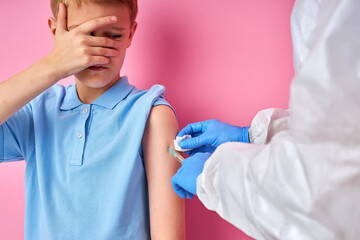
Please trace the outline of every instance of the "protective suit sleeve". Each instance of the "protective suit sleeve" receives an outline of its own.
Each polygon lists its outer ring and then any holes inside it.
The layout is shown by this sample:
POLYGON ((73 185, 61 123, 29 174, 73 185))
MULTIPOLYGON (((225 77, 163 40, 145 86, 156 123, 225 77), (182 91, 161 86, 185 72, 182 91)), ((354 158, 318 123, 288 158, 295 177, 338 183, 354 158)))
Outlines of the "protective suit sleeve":
POLYGON ((277 108, 273 108, 271 109, 267 109, 259 112, 255 117, 252 122, 251 127, 249 133, 250 142, 256 144, 264 144, 269 143, 272 137, 277 133, 288 129, 289 115, 288 110, 281 109, 277 108))
MULTIPOLYGON (((358 206, 360 199, 360 110, 360 29, 358 25, 360 21, 360 0, 331 0, 327 1, 303 0, 296 3, 293 13, 298 16, 301 11, 305 12, 312 3, 319 4, 318 8, 319 12, 312 17, 317 24, 312 36, 303 39, 312 39, 308 56, 304 56, 291 87, 290 108, 291 118, 288 119, 288 129, 276 132, 265 144, 226 143, 220 146, 206 162, 203 173, 197 178, 197 194, 206 207, 217 212, 222 217, 249 235, 257 239, 357 239, 360 234, 358 224, 360 220, 360 210, 358 206)), ((307 24, 301 21, 293 24, 307 24)), ((293 43, 296 49, 298 39, 293 43)))

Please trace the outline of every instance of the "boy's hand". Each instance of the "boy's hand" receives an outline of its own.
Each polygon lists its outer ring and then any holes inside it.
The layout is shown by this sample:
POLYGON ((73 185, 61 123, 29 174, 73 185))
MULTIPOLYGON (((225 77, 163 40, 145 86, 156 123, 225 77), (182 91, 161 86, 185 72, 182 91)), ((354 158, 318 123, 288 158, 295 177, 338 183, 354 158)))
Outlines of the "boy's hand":
POLYGON ((104 37, 91 36, 90 33, 99 28, 113 24, 118 21, 115 16, 111 16, 94 19, 84 23, 78 26, 71 31, 67 31, 67 10, 65 4, 61 3, 59 6, 59 11, 57 21, 57 26, 54 41, 54 48, 48 57, 57 74, 57 80, 73 75, 85 69, 90 66, 106 64, 110 62, 110 57, 115 56, 119 54, 120 42, 104 37))

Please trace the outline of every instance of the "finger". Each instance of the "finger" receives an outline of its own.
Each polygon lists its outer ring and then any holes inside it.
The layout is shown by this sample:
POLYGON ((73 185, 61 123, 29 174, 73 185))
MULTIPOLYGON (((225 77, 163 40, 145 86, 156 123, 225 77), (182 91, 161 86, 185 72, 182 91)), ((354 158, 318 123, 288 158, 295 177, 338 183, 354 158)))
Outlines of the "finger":
POLYGON ((60 3, 59 5, 59 9, 57 19, 57 29, 63 31, 67 31, 67 9, 64 3, 60 3))
POLYGON ((186 194, 184 190, 179 186, 177 182, 178 174, 176 174, 171 178, 171 182, 174 190, 180 197, 184 199, 186 196, 186 194))
POLYGON ((209 134, 203 134, 201 135, 193 138, 187 139, 182 140, 179 144, 180 147, 184 149, 193 149, 206 145, 211 145, 213 142, 213 138, 209 136, 207 135, 209 134))
POLYGON ((199 132, 203 132, 203 122, 195 122, 197 123, 193 123, 189 124, 178 133, 177 136, 181 137, 185 135, 192 135, 199 132))
POLYGON ((186 197, 186 193, 184 189, 182 188, 177 184, 173 184, 173 188, 176 193, 182 198, 184 199, 186 197))
POLYGON ((86 40, 87 44, 94 47, 106 47, 110 48, 119 49, 121 45, 121 42, 119 41, 113 40, 109 38, 103 37, 97 37, 89 36, 86 40))
POLYGON ((98 47, 92 47, 90 50, 90 54, 93 56, 101 56, 110 57, 117 56, 119 54, 119 50, 115 49, 106 48, 98 47))
POLYGON ((77 27, 76 29, 83 33, 88 34, 102 27, 104 27, 113 24, 117 22, 117 18, 114 16, 106 16, 108 17, 103 17, 91 20, 84 23, 77 27))
POLYGON ((109 63, 110 59, 108 57, 102 56, 94 56, 90 57, 90 58, 87 63, 87 67, 90 66, 96 65, 100 65, 109 63))
POLYGON ((192 193, 188 192, 187 191, 186 196, 188 199, 192 199, 194 195, 192 193))
POLYGON ((184 199, 186 198, 186 191, 184 189, 180 188, 177 190, 176 189, 176 193, 179 194, 177 195, 184 199))

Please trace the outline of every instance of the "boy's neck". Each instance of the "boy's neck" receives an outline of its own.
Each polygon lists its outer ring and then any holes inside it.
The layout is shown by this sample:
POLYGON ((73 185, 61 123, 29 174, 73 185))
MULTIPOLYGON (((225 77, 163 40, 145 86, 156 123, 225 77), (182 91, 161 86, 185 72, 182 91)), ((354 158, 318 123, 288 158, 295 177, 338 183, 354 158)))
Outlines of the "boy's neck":
POLYGON ((118 78, 109 83, 109 84, 99 88, 94 88, 87 86, 80 81, 75 78, 76 84, 76 89, 78 97, 81 102, 85 104, 90 104, 93 102, 110 88, 118 81, 120 80, 120 77, 118 77, 118 78))

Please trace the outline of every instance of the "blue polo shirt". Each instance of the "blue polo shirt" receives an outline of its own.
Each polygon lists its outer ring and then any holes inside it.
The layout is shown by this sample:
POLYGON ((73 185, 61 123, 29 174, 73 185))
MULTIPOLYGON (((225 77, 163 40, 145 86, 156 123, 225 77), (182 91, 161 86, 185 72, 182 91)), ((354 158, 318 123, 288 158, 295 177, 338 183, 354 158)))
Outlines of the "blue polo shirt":
POLYGON ((0 162, 26 160, 25 187, 26 204, 25 217, 25 239, 32 240, 68 240, 97 239, 101 240, 120 239, 150 239, 148 196, 141 142, 147 119, 152 106, 161 104, 171 106, 162 98, 165 91, 164 86, 156 85, 147 91, 138 90, 128 83, 127 77, 122 77, 119 81, 91 104, 83 104, 78 98, 75 85, 67 86, 55 85, 44 92, 20 110, 0 127, 0 162))

